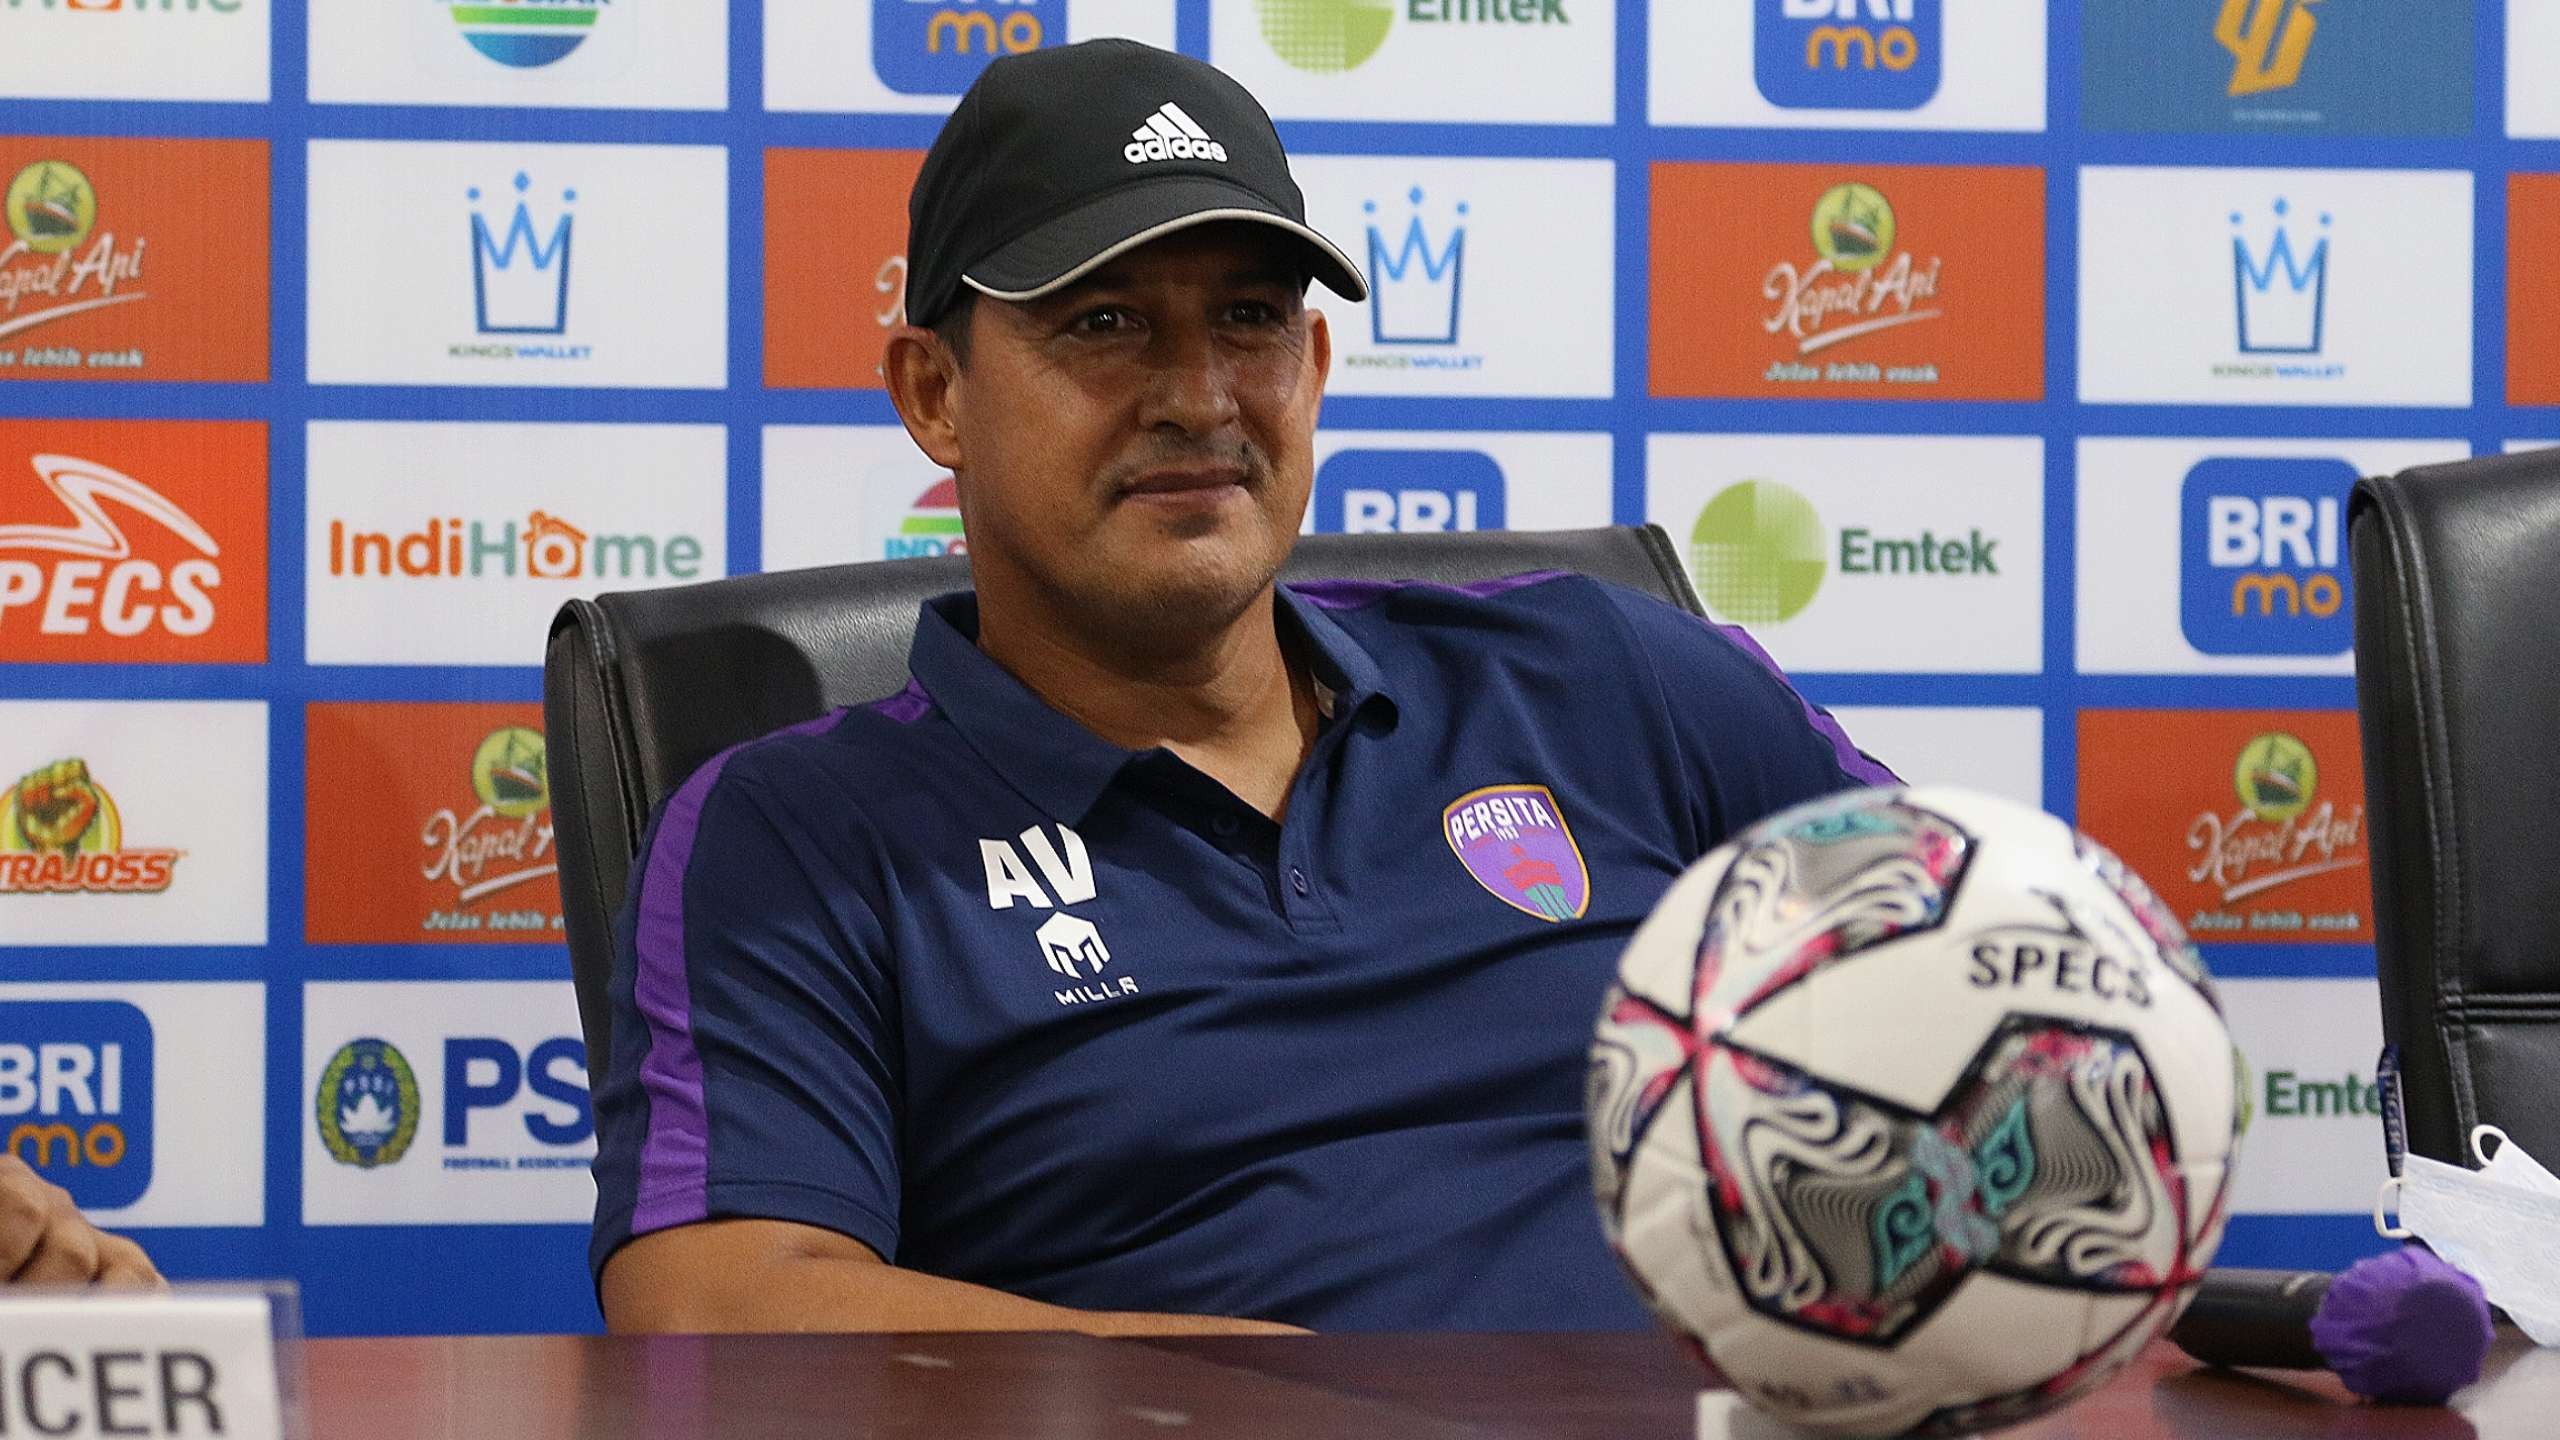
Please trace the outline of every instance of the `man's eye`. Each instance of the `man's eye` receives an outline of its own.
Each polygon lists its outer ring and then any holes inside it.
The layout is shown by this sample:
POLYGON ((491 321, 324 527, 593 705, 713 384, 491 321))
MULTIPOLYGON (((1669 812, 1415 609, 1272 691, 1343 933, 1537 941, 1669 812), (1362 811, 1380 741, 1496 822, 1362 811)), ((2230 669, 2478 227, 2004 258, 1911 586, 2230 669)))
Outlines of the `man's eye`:
POLYGON ((1229 310, 1229 319, 1235 323, 1257 326, 1274 325, 1284 322, 1286 317, 1279 307, 1260 301, 1246 301, 1233 304, 1229 310))
POLYGON ((1122 333, 1133 327, 1132 319, 1125 311, 1117 307, 1102 307, 1079 314, 1071 323, 1071 328, 1079 334, 1099 336, 1122 333))

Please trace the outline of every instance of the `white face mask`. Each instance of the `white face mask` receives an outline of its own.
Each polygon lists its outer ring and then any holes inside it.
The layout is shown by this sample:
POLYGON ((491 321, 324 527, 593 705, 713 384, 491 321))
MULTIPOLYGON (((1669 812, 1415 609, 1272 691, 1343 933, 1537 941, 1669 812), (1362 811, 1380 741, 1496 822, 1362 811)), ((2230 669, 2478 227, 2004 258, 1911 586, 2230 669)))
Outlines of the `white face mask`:
POLYGON ((2494 1127, 2474 1130, 2471 1149, 2485 1167, 2478 1172, 2409 1154, 2401 1175, 2383 1183, 2373 1215, 2378 1232, 2391 1239, 2421 1238, 2438 1256, 2478 1280, 2484 1293, 2539 1345, 2560 1346, 2560 1180, 2494 1127), (2499 1141, 2494 1157, 2483 1154, 2482 1140, 2491 1135, 2499 1141), (2398 1225, 2384 1220, 2396 1208, 2398 1225))

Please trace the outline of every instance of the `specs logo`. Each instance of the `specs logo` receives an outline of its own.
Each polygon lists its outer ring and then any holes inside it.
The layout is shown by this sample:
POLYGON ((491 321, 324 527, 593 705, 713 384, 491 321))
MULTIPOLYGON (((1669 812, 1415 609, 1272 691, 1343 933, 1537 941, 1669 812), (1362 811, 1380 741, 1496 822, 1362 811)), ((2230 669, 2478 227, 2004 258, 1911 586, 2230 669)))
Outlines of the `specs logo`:
POLYGON ((1315 481, 1316 528, 1327 533, 1362 534, 1499 530, 1505 525, 1505 484, 1503 470, 1490 454, 1469 450, 1344 449, 1325 460, 1315 481))
POLYGON ((2235 59, 2227 94, 2236 98, 2289 88, 2297 83, 2318 22, 2312 8, 2320 0, 2224 0, 2213 26, 2214 39, 2235 59))
POLYGON ((66 525, 0 524, 0 627, 15 608, 42 604, 36 623, 41 634, 86 636, 94 626, 119 639, 141 636, 156 626, 175 636, 201 636, 212 628, 216 612, 210 592, 222 583, 217 541, 179 506, 140 481, 98 463, 53 453, 30 457, 36 474, 74 522, 66 525), (103 503, 110 502, 154 522, 196 553, 167 567, 134 556, 134 546, 103 503), (6 557, 11 553, 64 555, 48 564, 6 557), (157 605, 141 597, 166 594, 170 603, 157 605))
POLYGON ((1756 0, 1754 27, 1755 78, 1763 98, 1782 108, 1911 110, 1932 100, 1940 85, 1942 45, 1941 0, 1756 0))
POLYGON ((152 1026, 142 1010, 119 1001, 0 1002, 0 1136, 5 1136, 5 1153, 25 1163, 46 1181, 62 1186, 83 1209, 116 1209, 139 1201, 152 1179, 154 1087, 152 1026))
POLYGON ((956 95, 963 93, 987 65, 998 56, 1032 51, 1065 35, 1067 28, 1067 0, 872 0, 873 64, 883 84, 905 94, 956 95))
POLYGON ((2349 573, 2343 554, 2345 500, 2359 476, 2345 460, 2318 458, 2211 458, 2192 467, 2182 486, 2181 620, 2187 641, 2208 655, 2331 656, 2347 653, 2352 643, 2349 573))

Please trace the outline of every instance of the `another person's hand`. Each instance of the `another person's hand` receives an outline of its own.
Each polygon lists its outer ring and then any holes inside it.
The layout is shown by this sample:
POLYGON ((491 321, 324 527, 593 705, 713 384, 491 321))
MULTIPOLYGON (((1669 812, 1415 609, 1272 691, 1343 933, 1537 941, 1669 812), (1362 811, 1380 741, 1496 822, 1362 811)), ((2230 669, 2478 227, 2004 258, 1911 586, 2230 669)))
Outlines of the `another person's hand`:
POLYGON ((77 1285, 90 1284, 156 1287, 166 1284, 144 1251, 132 1241, 100 1231, 82 1216, 66 1191, 44 1180, 16 1156, 0 1154, 0 1283, 77 1285))

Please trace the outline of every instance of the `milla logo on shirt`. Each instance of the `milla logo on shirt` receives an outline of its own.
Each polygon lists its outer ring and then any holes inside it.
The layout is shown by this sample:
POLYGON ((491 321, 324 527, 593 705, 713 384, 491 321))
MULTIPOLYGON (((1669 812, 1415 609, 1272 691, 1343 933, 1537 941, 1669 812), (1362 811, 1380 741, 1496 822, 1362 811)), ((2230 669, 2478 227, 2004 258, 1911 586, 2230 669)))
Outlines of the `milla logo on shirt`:
POLYGON ((1590 887, 1587 867, 1552 791, 1544 785, 1506 784, 1473 790, 1447 805, 1443 817, 1444 837, 1469 874, 1491 894, 1527 914, 1553 923, 1581 917, 1589 909, 1590 887))
POLYGON ((1033 825, 1011 839, 981 838, 979 843, 991 910, 1011 910, 1018 902, 1040 910, 1053 910, 1033 934, 1047 967, 1070 983, 1070 988, 1052 991, 1059 1005, 1087 1004, 1137 993, 1136 979, 1125 974, 1103 977, 1112 955, 1095 924, 1065 908, 1094 900, 1098 891, 1087 847, 1070 827, 1033 825))

